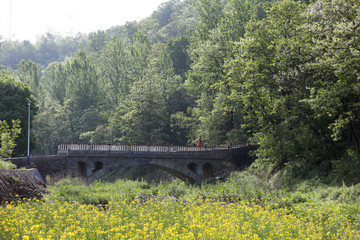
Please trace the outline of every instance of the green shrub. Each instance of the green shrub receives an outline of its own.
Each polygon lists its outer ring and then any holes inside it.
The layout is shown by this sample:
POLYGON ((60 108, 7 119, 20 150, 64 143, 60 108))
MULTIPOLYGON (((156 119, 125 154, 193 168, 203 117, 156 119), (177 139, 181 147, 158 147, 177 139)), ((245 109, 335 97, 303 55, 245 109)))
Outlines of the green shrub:
POLYGON ((67 177, 65 178, 64 178, 60 180, 54 184, 55 187, 68 186, 76 186, 83 185, 83 182, 81 180, 74 178, 67 177))
POLYGON ((177 179, 173 181, 167 186, 167 195, 171 196, 172 197, 179 198, 183 196, 186 192, 186 184, 180 180, 177 179))
POLYGON ((8 161, 4 160, 0 160, 0 169, 8 169, 6 170, 12 169, 16 169, 16 165, 8 161))

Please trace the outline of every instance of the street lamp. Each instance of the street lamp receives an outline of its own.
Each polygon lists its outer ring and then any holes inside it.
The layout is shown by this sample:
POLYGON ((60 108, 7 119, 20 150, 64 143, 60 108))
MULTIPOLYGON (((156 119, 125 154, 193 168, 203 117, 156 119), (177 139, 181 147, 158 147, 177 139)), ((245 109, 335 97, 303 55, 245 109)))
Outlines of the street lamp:
POLYGON ((28 101, 28 138, 27 153, 27 165, 30 165, 30 161, 29 157, 30 153, 30 107, 31 103, 30 99, 26 98, 28 101))

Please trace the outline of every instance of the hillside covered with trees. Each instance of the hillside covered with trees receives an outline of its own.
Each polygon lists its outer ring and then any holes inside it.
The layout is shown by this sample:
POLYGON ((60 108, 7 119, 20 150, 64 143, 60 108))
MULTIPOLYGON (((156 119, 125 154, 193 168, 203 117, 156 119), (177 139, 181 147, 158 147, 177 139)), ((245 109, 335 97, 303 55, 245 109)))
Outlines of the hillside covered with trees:
MULTIPOLYGON (((13 78, 29 86, 39 109, 33 121, 33 133, 38 142, 33 154, 54 154, 58 142, 84 142, 187 145, 196 143, 199 135, 207 145, 222 144, 249 140, 260 148, 254 153, 257 159, 252 167, 268 174, 282 173, 284 177, 297 178, 315 177, 348 182, 359 182, 360 142, 360 3, 352 0, 294 1, 290 0, 171 0, 161 5, 150 17, 138 22, 129 22, 122 26, 116 26, 106 30, 64 38, 49 33, 34 44, 27 42, 0 41, 1 78, 13 78)), ((0 120, 4 120, 6 109, 0 95, 0 120)), ((21 127, 26 126, 26 120, 19 116, 22 120, 21 127)))

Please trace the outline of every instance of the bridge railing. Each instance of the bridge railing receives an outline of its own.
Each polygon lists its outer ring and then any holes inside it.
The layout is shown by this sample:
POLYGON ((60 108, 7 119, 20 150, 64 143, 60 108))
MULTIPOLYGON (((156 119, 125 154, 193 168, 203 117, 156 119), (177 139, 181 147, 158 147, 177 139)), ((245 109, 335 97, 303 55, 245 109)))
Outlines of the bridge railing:
POLYGON ((243 143, 238 143, 226 145, 216 146, 204 146, 200 147, 192 146, 172 146, 168 145, 168 146, 164 145, 160 146, 148 145, 123 145, 101 144, 75 144, 71 143, 63 144, 58 144, 58 154, 67 154, 69 150, 76 151, 103 151, 126 152, 170 152, 201 151, 218 150, 243 148, 251 145, 250 142, 241 142, 243 143))

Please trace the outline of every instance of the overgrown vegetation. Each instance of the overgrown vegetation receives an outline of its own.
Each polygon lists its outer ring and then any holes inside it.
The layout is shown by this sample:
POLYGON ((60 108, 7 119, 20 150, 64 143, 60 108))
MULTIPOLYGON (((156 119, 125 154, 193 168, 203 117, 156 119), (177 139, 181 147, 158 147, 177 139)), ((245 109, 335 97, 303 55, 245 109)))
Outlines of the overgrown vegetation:
POLYGON ((279 207, 292 208, 298 204, 307 203, 313 204, 332 201, 337 204, 350 204, 354 206, 360 203, 360 184, 348 186, 345 184, 338 186, 325 183, 318 179, 303 180, 289 185, 283 185, 281 178, 277 179, 275 177, 270 181, 263 177, 256 174, 250 170, 239 172, 234 172, 225 180, 215 180, 214 183, 203 183, 199 185, 191 185, 177 179, 172 181, 157 183, 152 183, 145 181, 122 180, 120 179, 114 182, 106 182, 98 181, 88 186, 80 180, 68 178, 61 179, 52 186, 48 186, 50 191, 54 194, 50 198, 57 198, 69 201, 77 201, 89 204, 94 204, 104 201, 110 202, 115 201, 133 200, 141 197, 145 195, 160 199, 170 197, 182 202, 193 202, 199 199, 206 199, 210 201, 231 202, 236 202, 245 201, 268 206, 275 208, 279 207))
POLYGON ((233 172, 226 181, 218 181, 212 184, 188 185, 178 180, 157 184, 140 181, 129 181, 119 180, 113 183, 105 182, 96 182, 88 186, 75 179, 64 178, 49 188, 51 192, 43 203, 36 200, 14 206, 10 204, 0 208, 0 216, 4 223, 0 227, 0 235, 4 238, 28 238, 39 239, 45 236, 51 239, 69 238, 102 239, 167 239, 171 238, 184 239, 328 239, 356 239, 360 237, 360 185, 333 187, 325 185, 318 180, 305 181, 292 185, 292 189, 278 188, 275 182, 266 181, 249 170, 242 172, 233 172))

